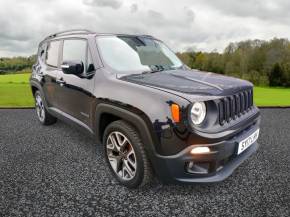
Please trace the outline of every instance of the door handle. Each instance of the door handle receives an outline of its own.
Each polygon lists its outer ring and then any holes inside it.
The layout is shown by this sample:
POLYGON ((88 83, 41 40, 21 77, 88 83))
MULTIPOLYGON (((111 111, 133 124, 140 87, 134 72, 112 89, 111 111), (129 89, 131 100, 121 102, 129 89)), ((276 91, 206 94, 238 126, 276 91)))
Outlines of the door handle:
POLYGON ((67 64, 63 64, 62 63, 61 68, 65 68, 65 69, 69 68, 69 65, 67 64))
POLYGON ((67 83, 62 79, 64 78, 59 78, 61 79, 56 79, 56 83, 60 84, 60 86, 62 86, 67 83))

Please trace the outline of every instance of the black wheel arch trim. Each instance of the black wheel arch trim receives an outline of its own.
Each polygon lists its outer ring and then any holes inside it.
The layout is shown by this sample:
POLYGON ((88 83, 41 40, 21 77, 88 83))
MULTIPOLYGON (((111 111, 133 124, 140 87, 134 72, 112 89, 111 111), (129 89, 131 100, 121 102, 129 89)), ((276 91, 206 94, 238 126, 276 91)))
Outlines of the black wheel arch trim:
POLYGON ((42 87, 38 82, 31 80, 30 79, 31 91, 33 91, 32 89, 33 87, 37 88, 37 89, 41 94, 43 99, 41 100, 43 101, 46 108, 48 108, 48 105, 46 100, 45 95, 43 91, 42 87))
POLYGON ((155 144, 154 139, 153 140, 154 135, 152 131, 154 129, 153 128, 150 130, 148 125, 144 119, 137 114, 133 112, 115 105, 105 103, 101 103, 96 106, 95 119, 95 124, 96 124, 94 128, 96 137, 99 142, 102 140, 102 135, 100 135, 100 131, 101 117, 104 114, 110 114, 115 116, 123 120, 128 122, 135 127, 139 134, 145 146, 145 150, 150 153, 155 153, 156 151, 154 144, 155 144))

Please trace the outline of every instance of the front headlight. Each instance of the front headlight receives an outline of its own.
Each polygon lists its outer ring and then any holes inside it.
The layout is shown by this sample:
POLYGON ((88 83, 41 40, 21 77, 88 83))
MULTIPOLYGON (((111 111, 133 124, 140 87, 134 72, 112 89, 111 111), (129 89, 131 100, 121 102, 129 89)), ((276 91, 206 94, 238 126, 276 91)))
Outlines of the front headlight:
POLYGON ((204 120, 206 115, 206 106, 204 102, 196 102, 194 103, 193 103, 190 114, 191 114, 191 119, 193 123, 193 124, 197 125, 201 124, 204 120))

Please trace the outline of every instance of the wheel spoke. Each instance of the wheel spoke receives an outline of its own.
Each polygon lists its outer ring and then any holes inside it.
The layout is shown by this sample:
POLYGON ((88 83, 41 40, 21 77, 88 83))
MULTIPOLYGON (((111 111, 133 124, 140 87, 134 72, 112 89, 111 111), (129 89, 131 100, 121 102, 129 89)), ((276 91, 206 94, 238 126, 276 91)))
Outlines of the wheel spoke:
POLYGON ((117 171, 117 158, 116 160, 115 156, 111 156, 113 155, 109 156, 108 157, 109 161, 114 171, 117 171))
POLYGON ((121 151, 123 151, 125 147, 126 142, 127 144, 128 139, 120 134, 121 133, 116 133, 115 136, 116 134, 117 141, 121 151))
POLYGON ((133 149, 130 149, 126 154, 127 159, 128 158, 132 155, 136 155, 135 154, 133 149))
POLYGON ((128 172, 127 172, 125 167, 123 165, 121 172, 121 177, 124 179, 126 179, 126 172, 128 175, 128 172))
POLYGON ((135 173, 136 172, 132 170, 128 163, 128 160, 124 160, 123 163, 124 163, 123 166, 124 164, 123 169, 125 169, 130 177, 129 178, 133 177, 135 173))
POLYGON ((133 161, 131 158, 127 158, 129 164, 135 169, 136 169, 136 163, 135 158, 133 161))
POLYGON ((119 172, 122 168, 122 164, 123 164, 120 156, 118 156, 117 159, 117 163, 116 172, 119 172))
POLYGON ((41 100, 39 96, 37 96, 36 99, 36 101, 39 107, 41 104, 41 100))
POLYGON ((115 136, 115 134, 112 134, 111 136, 111 140, 114 146, 114 151, 120 152, 120 148, 115 136))
POLYGON ((40 112, 40 117, 43 118, 44 116, 44 111, 41 107, 40 112))
POLYGON ((117 141, 120 146, 121 146, 122 142, 122 139, 120 134, 118 133, 113 134, 115 135, 117 140, 116 143, 117 141))
POLYGON ((117 173, 122 169, 122 162, 119 156, 116 156, 112 154, 111 153, 108 157, 110 163, 114 171, 117 173))
POLYGON ((112 141, 111 136, 109 136, 107 142, 107 149, 113 150, 114 149, 114 145, 112 141), (110 142, 109 143, 109 141, 110 141, 110 142))

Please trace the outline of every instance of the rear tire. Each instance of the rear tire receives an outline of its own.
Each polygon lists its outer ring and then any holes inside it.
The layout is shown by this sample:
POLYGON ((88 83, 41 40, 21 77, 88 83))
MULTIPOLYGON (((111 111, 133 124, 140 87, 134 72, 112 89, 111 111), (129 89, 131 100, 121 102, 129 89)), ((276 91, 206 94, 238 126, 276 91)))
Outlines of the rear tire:
POLYGON ((41 124, 45 125, 49 125, 53 124, 58 120, 55 117, 48 113, 47 109, 46 109, 43 101, 43 97, 40 92, 41 91, 36 91, 34 95, 35 99, 35 106, 36 112, 38 119, 39 120, 41 124))
POLYGON ((140 137, 134 127, 125 121, 121 120, 110 123, 105 130, 103 137, 103 142, 105 150, 105 157, 110 170, 119 183, 129 188, 136 188, 140 186, 143 186, 151 182, 153 176, 152 171, 151 165, 145 151, 144 146, 142 142, 140 137))

